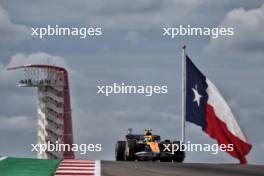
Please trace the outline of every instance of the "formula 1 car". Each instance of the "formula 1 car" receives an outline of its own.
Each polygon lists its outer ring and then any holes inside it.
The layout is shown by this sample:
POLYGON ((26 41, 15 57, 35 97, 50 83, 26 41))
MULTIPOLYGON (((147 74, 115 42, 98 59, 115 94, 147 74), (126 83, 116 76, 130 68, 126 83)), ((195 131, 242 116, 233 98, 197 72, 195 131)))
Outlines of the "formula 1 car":
POLYGON ((127 135, 126 136, 126 141, 119 141, 116 143, 115 150, 115 157, 117 161, 154 161, 158 160, 161 162, 183 162, 185 155, 184 151, 177 150, 177 151, 172 152, 172 148, 173 144, 178 144, 181 142, 179 141, 175 141, 167 140, 161 141, 161 139, 159 135, 153 135, 151 129, 147 129, 145 130, 146 134, 132 134, 132 130, 130 128, 127 135))

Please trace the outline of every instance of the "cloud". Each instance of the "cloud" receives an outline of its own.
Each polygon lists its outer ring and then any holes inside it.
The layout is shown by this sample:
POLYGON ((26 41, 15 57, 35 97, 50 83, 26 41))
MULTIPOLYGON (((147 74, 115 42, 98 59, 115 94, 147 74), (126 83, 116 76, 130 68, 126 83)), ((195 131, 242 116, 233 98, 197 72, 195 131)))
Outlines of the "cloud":
POLYGON ((11 58, 9 63, 7 67, 12 67, 24 65, 29 64, 47 64, 59 66, 68 68, 68 66, 66 63, 64 58, 59 56, 55 56, 48 54, 44 52, 37 52, 35 53, 29 54, 27 55, 22 53, 16 54, 11 58))
POLYGON ((0 116, 0 121, 1 121, 0 125, 0 129, 3 130, 8 130, 17 131, 26 130, 34 128, 36 128, 36 119, 35 121, 32 117, 24 116, 18 116, 12 117, 0 116))
POLYGON ((140 34, 138 32, 134 31, 131 31, 127 32, 127 33, 124 38, 124 40, 129 42, 133 45, 137 44, 139 42, 140 38, 140 34))
POLYGON ((29 39, 30 37, 30 29, 27 27, 23 25, 13 23, 10 19, 8 14, 0 5, 0 39, 1 41, 6 40, 17 40, 15 41, 29 39))
MULTIPOLYGON (((229 1, 229 0, 220 1, 202 0, 198 1, 194 0, 188 0, 184 1, 176 0, 170 0, 166 1, 160 0, 137 0, 131 1, 115 0, 111 1, 105 0, 97 0, 96 2, 79 0, 74 2, 67 0, 64 1, 64 5, 62 6, 60 0, 54 0, 52 6, 45 2, 39 2, 31 1, 31 10, 22 13, 27 17, 22 21, 42 21, 43 23, 47 22, 68 24, 70 20, 79 23, 89 25, 96 25, 101 26, 105 29, 114 29, 112 30, 128 29, 132 30, 139 29, 146 29, 160 27, 163 25, 176 25, 180 23, 185 24, 193 23, 196 24, 209 24, 213 21, 221 19, 224 14, 229 1), (219 15, 211 15, 211 10, 214 9, 214 13, 219 15), (206 17, 210 14, 210 18, 206 17), (42 8, 38 9, 40 5, 42 8), (48 17, 52 16, 52 18, 48 17)), ((21 9, 27 8, 26 4, 22 3, 20 5, 21 9)), ((19 9, 16 13, 21 12, 19 9)))
POLYGON ((223 36, 217 39, 211 39, 211 40, 205 50, 209 52, 214 52, 218 51, 219 52, 223 51, 228 52, 239 51, 244 53, 263 52, 264 50, 264 17, 263 19, 264 13, 264 3, 260 7, 252 9, 247 10, 243 8, 238 8, 231 11, 227 14, 225 19, 220 23, 219 27, 234 27, 234 36, 229 37, 223 36))

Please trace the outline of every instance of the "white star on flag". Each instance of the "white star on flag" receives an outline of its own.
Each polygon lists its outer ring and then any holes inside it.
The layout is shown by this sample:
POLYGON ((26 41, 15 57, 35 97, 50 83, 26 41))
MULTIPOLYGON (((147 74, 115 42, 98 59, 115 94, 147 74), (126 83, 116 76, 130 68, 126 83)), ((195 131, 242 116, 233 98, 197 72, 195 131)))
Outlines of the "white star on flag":
POLYGON ((203 97, 199 94, 197 85, 196 84, 194 89, 193 87, 192 90, 194 93, 194 97, 193 102, 196 102, 199 107, 200 105, 200 99, 203 97))

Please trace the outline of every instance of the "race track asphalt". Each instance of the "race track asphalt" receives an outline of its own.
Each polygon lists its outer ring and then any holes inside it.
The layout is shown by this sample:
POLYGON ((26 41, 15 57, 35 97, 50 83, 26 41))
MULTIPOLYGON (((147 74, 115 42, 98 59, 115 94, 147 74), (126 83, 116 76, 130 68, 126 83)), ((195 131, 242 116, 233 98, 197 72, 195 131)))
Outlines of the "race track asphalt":
POLYGON ((174 163, 152 162, 125 162, 105 161, 101 161, 101 167, 102 171, 101 172, 102 176, 264 176, 264 165, 250 165, 228 164, 209 164, 187 163, 174 163))

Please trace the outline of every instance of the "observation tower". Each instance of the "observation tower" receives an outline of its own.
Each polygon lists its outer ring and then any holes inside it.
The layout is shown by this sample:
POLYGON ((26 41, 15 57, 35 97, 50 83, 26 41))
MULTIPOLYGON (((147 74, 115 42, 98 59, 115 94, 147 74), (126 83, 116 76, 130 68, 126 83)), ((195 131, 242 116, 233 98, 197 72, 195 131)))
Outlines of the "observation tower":
MULTIPOLYGON (((55 145, 58 144, 64 144, 70 148, 72 147, 73 141, 72 119, 71 112, 70 93, 69 86, 68 73, 64 68, 50 65, 25 65, 21 66, 8 68, 8 70, 20 69, 24 69, 24 79, 20 80, 18 84, 19 87, 36 87, 38 92, 38 107, 37 111, 38 115, 38 144, 46 144, 50 143, 55 145)), ((70 150, 66 147, 66 151, 43 151, 38 153, 38 158, 49 159, 74 159, 74 152, 70 150)))

